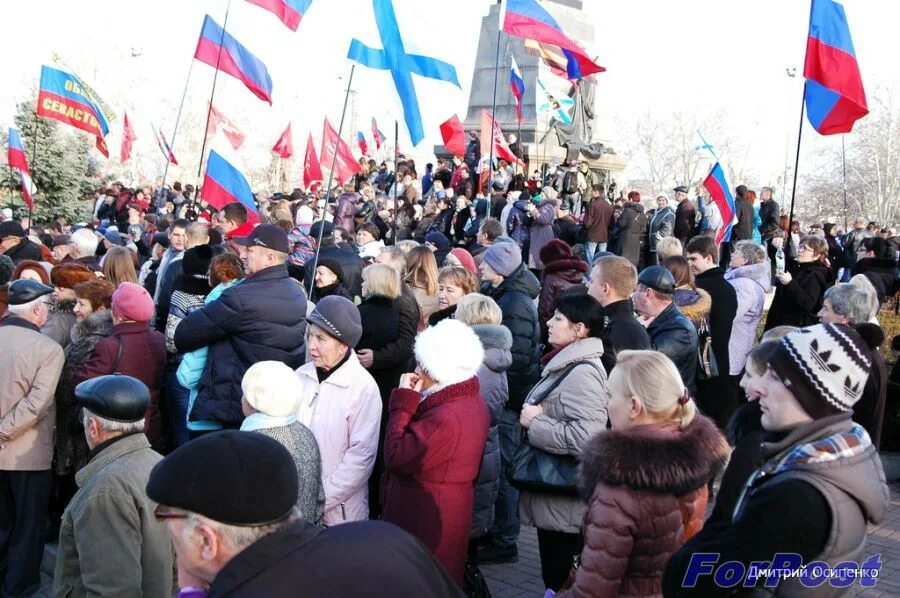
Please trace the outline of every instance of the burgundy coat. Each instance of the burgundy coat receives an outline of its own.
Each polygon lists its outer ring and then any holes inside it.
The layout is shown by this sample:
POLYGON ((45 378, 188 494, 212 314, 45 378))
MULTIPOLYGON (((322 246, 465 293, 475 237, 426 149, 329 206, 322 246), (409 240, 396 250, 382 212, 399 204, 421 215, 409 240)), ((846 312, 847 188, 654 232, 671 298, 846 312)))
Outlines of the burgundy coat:
POLYGON ((565 259, 555 260, 545 264, 542 274, 542 282, 538 305, 538 310, 542 341, 546 343, 548 334, 547 322, 553 315, 560 297, 571 288, 580 285, 584 288, 583 279, 588 270, 588 264, 579 258, 572 257, 565 259))
POLYGON ((468 539, 472 521, 474 489, 489 428, 490 416, 481 395, 477 377, 449 386, 436 392, 420 403, 420 392, 404 389, 395 389, 391 396, 385 444, 386 477, 382 518, 399 526, 419 538, 458 583, 462 586, 468 539))
POLYGON ((97 343, 91 356, 87 362, 73 377, 73 387, 86 380, 114 373, 121 373, 138 379, 148 386, 151 394, 151 403, 145 419, 145 433, 153 446, 157 446, 162 437, 159 399, 167 359, 165 335, 149 328, 148 322, 125 322, 114 325, 110 335, 97 343), (121 344, 121 355, 115 365, 121 344))

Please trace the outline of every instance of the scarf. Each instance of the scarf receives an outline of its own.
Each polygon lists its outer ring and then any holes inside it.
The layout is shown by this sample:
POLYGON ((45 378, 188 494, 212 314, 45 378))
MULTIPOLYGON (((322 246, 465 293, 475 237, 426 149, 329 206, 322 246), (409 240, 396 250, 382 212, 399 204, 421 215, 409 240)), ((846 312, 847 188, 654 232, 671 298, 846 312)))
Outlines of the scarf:
POLYGON ((776 466, 772 474, 777 474, 804 464, 820 464, 850 458, 863 453, 871 444, 871 439, 863 427, 855 423, 849 431, 836 434, 798 446, 789 452, 776 466))
POLYGON ((271 416, 261 412, 255 412, 246 418, 242 423, 240 429, 242 431, 257 431, 263 429, 282 427, 287 426, 297 421, 297 413, 281 417, 271 416))

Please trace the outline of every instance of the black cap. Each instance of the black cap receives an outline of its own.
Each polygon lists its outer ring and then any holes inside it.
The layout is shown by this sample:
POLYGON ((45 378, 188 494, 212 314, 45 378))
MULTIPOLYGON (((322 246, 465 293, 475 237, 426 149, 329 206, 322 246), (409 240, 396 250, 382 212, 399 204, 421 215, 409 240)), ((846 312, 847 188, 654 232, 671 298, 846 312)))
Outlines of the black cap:
MULTIPOLYGON (((309 235, 311 238, 318 239, 320 233, 320 229, 323 227, 322 220, 318 220, 312 224, 310 228, 309 235)), ((322 237, 327 238, 333 236, 334 230, 334 226, 332 222, 324 221, 324 229, 322 232, 322 237)))
POLYGON ((11 220, 0 222, 0 239, 10 237, 25 237, 25 232, 22 226, 18 222, 11 220))
POLYGON ((158 503, 194 512, 224 524, 240 526, 256 526, 274 523, 289 515, 297 501, 299 484, 295 463, 291 455, 279 442, 261 434, 229 430, 204 435, 181 446, 157 463, 150 474, 146 489, 149 498, 158 503))
POLYGON ((169 248, 170 244, 169 238, 165 232, 158 232, 154 234, 152 240, 152 244, 158 244, 165 248, 169 248))
POLYGON ((70 241, 70 236, 66 234, 61 234, 57 235, 53 238, 52 247, 63 246, 68 245, 70 241))
POLYGON ((674 192, 683 193, 688 193, 688 189, 686 186, 680 185, 682 186, 678 186, 673 189, 674 192))
POLYGON ((665 294, 673 294, 676 286, 673 275, 665 268, 661 266, 655 265, 646 268, 641 272, 638 278, 638 283, 646 287, 665 294))
POLYGON ((254 228, 248 236, 244 237, 235 237, 233 240, 236 244, 249 247, 252 246, 259 246, 283 253, 290 253, 289 244, 287 235, 281 227, 273 224, 260 224, 254 228))
POLYGON ((54 292, 54 288, 30 279, 20 279, 10 283, 8 291, 8 299, 9 305, 23 305, 35 300, 40 297, 54 292))
POLYGON ((103 418, 119 422, 136 422, 144 419, 151 400, 149 389, 144 383, 133 377, 120 374, 113 374, 96 377, 80 383, 75 389, 75 396, 78 403, 92 413, 103 418))
POLYGON ((337 260, 330 258, 320 258, 317 263, 317 268, 320 266, 330 270, 337 278, 339 282, 344 282, 344 275, 343 270, 340 264, 337 260))

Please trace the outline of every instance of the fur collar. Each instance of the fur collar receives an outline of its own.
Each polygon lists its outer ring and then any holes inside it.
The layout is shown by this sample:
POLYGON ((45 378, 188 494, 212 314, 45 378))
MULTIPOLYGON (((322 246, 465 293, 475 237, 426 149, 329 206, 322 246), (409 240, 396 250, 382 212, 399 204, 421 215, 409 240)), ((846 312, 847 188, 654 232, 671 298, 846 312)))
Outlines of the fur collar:
POLYGON ((505 350, 510 350, 512 346, 512 335, 508 328, 502 325, 484 324, 477 324, 472 327, 485 349, 492 348, 497 348, 505 350))
POLYGON ((543 276, 545 277, 550 274, 559 273, 561 277, 573 282, 580 283, 582 280, 582 275, 588 271, 588 265, 582 260, 574 257, 557 260, 544 264, 543 276))
POLYGON ((74 309, 76 302, 71 300, 55 300, 50 303, 49 310, 50 313, 57 313, 72 314, 74 309))
POLYGON ((712 302, 711 297, 705 290, 697 288, 696 290, 686 289, 676 289, 674 296, 674 302, 683 315, 693 322, 697 322, 708 315, 710 311, 712 302))
POLYGON ((672 494, 682 496, 704 486, 724 465, 730 450, 727 442, 709 418, 697 414, 689 426, 682 430, 677 423, 643 425, 619 430, 613 429, 599 433, 590 440, 582 455, 578 478, 579 488, 585 496, 590 496, 598 483, 614 486, 627 486, 633 489, 672 494))
POLYGON ((87 317, 77 322, 72 329, 71 338, 72 342, 79 342, 83 339, 94 336, 101 337, 105 337, 111 334, 113 326, 111 310, 95 311, 87 317))

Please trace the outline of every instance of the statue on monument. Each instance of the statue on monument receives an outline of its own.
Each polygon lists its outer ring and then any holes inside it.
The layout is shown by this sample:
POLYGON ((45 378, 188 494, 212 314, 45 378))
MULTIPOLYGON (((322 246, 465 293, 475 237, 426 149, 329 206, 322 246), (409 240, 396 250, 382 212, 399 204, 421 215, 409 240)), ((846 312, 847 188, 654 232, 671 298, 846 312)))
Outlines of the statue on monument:
POLYGON ((566 148, 566 161, 577 160, 582 153, 589 159, 599 159, 605 154, 616 153, 599 142, 591 142, 596 114, 594 108, 595 104, 596 82, 592 77, 578 80, 569 95, 575 100, 571 117, 571 124, 567 125, 557 120, 553 125, 556 131, 559 145, 566 148))

